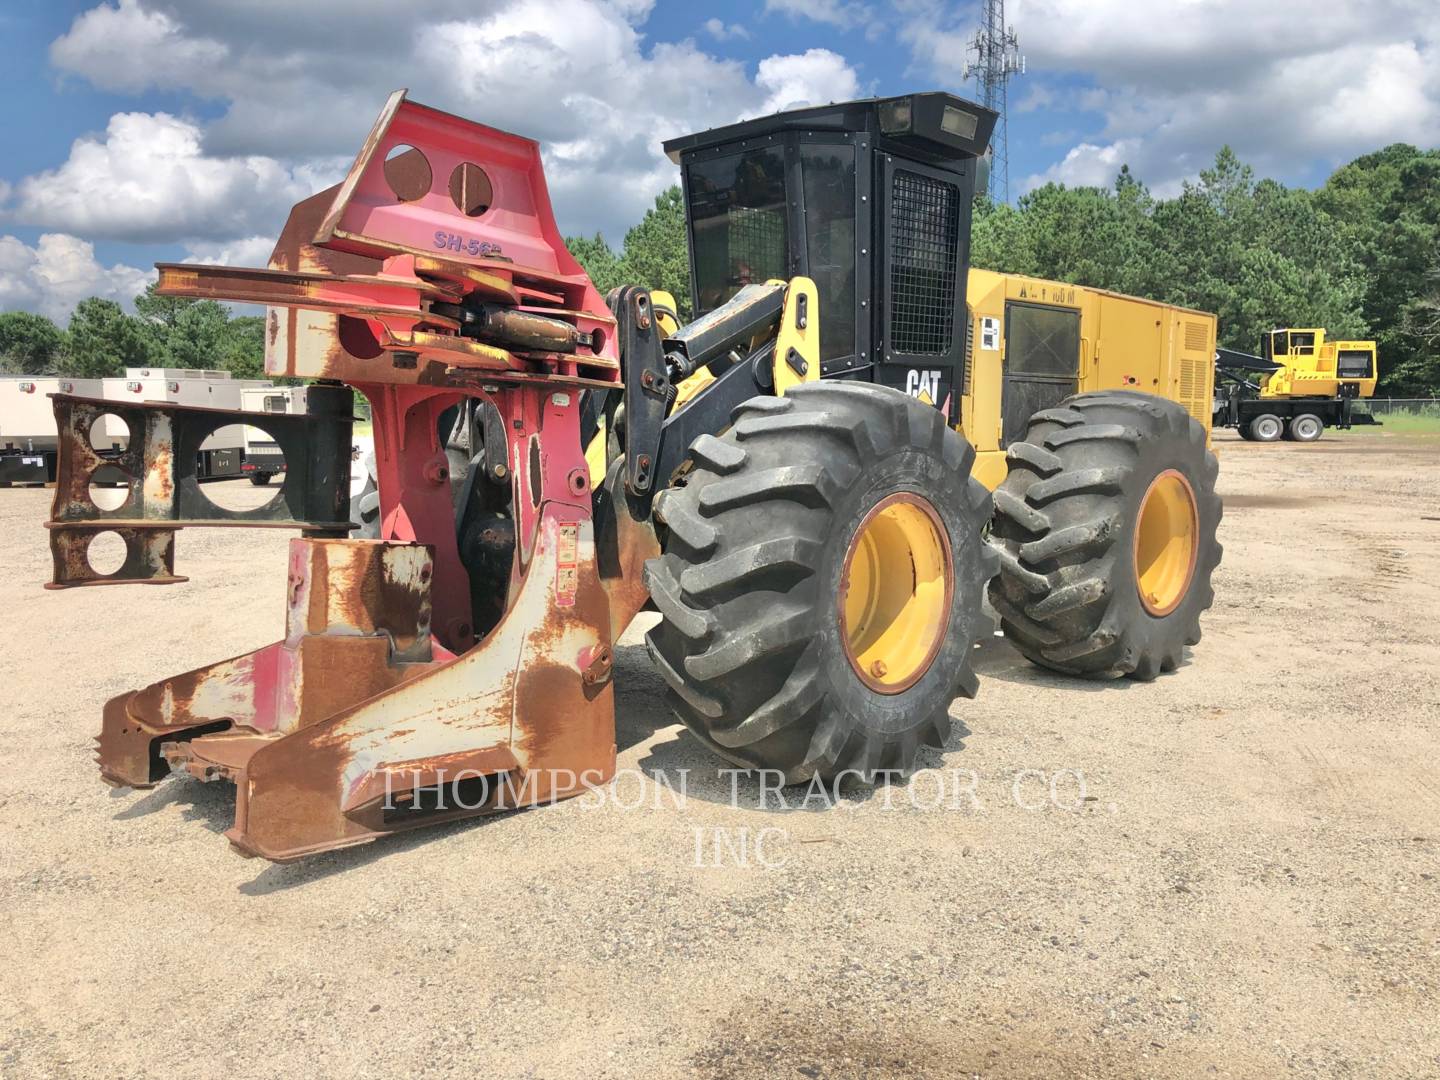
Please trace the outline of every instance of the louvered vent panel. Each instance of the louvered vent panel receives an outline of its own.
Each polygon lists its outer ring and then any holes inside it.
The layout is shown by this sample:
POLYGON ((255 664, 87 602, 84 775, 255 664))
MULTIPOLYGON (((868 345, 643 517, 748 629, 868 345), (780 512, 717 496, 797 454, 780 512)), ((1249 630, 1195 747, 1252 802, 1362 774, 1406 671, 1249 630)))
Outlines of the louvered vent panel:
POLYGON ((1181 359, 1180 384, 1180 402, 1193 417, 1203 425, 1208 426, 1211 419, 1211 409, 1209 381, 1206 377, 1208 366, 1204 359, 1186 357, 1181 359))

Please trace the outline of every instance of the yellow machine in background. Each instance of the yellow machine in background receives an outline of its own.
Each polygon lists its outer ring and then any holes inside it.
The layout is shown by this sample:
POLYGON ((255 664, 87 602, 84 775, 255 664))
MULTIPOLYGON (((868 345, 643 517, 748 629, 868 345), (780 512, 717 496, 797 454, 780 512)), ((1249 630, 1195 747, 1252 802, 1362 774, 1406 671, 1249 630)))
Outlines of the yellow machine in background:
POLYGON ((1282 438, 1303 442, 1316 441, 1327 426, 1347 429, 1354 423, 1374 423, 1367 414, 1352 412, 1352 401, 1373 396, 1378 376, 1378 361, 1375 341, 1326 340, 1326 331, 1319 328, 1283 328, 1262 335, 1260 357, 1220 348, 1216 354, 1221 383, 1214 402, 1214 426, 1234 427, 1246 441, 1273 442, 1282 438))
POLYGON ((1261 378, 1260 398, 1325 397, 1343 396, 1369 398, 1374 394, 1377 377, 1376 343, 1372 341, 1325 341, 1326 333, 1322 328, 1274 330, 1262 339, 1262 356, 1280 366, 1277 370, 1261 378))

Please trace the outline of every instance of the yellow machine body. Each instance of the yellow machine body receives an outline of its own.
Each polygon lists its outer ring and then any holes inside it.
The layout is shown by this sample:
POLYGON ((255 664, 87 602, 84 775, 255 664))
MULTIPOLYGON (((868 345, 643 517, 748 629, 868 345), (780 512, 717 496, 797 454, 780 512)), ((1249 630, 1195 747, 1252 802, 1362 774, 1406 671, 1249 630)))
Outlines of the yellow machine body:
POLYGON ((1332 397, 1341 396, 1368 398, 1374 395, 1378 369, 1375 341, 1326 340, 1326 331, 1318 328, 1288 329, 1273 330, 1266 339, 1265 357, 1281 366, 1276 372, 1261 375, 1259 397, 1263 399, 1332 397))
POLYGON ((958 426, 977 451, 975 474, 991 490, 1005 478, 1005 445, 1023 431, 1033 403, 1043 408, 1070 394, 1115 389, 1142 391, 1178 402, 1208 431, 1210 427, 1217 321, 1213 314, 1087 287, 977 269, 970 270, 967 295, 971 340, 958 426))

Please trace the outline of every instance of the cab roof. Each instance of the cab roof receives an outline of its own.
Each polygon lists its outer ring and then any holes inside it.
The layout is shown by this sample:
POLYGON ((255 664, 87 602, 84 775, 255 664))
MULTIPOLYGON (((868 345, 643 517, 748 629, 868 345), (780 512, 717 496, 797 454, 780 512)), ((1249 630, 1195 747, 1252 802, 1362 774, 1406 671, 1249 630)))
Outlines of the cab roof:
POLYGON ((977 157, 985 152, 998 114, 978 104, 946 92, 930 91, 885 98, 870 98, 785 111, 666 140, 662 146, 672 162, 680 164, 683 155, 728 144, 789 132, 867 132, 903 143, 912 143, 932 156, 954 158, 977 157))

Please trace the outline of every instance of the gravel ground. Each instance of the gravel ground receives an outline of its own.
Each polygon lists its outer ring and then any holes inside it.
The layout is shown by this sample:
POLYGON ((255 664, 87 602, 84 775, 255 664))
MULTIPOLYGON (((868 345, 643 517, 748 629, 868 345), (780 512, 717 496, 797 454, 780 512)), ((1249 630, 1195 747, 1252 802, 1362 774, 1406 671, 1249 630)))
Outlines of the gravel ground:
POLYGON ((0 732, 0 1076, 152 1077, 397 1076, 1003 1077, 1078 1076, 1433 1076, 1440 1072, 1440 777, 1440 440, 1367 433, 1306 446, 1245 444, 1220 432, 1225 554, 1203 640, 1180 671, 1150 684, 1083 684, 1034 670, 999 638, 982 647, 980 699, 955 705, 956 735, 909 787, 853 790, 838 807, 780 805, 744 781, 732 807, 729 776, 662 711, 660 686, 633 628, 617 654, 620 767, 687 780, 685 803, 628 771, 612 796, 438 828, 284 867, 238 858, 223 840, 234 796, 228 786, 175 779, 148 793, 112 793, 98 782, 89 745, 107 696, 277 638, 282 624, 286 534, 194 529, 178 538, 181 587, 46 591, 45 491, 0 490, 9 572, 0 588, 11 640, 0 667, 10 717, 0 732))

